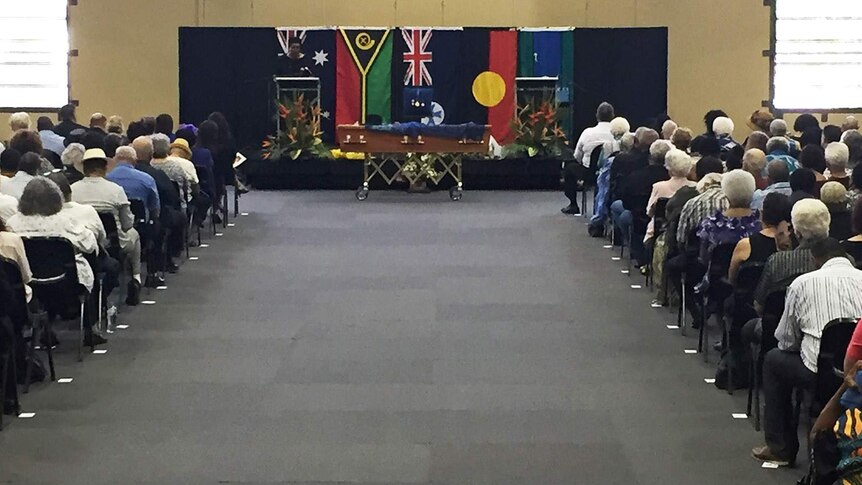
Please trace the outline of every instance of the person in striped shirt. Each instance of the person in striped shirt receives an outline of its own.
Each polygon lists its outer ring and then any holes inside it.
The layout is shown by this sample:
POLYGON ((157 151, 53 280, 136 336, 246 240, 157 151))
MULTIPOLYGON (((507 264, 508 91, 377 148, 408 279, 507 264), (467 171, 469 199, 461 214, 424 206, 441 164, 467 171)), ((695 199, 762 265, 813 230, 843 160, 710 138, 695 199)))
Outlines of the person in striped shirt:
MULTIPOLYGON (((772 462, 780 466, 792 465, 795 461, 799 446, 797 430, 794 424, 792 393, 795 388, 813 388, 816 382, 817 366, 822 330, 827 323, 838 318, 859 318, 862 314, 862 271, 856 269, 837 240, 829 238, 816 241, 811 247, 811 254, 818 269, 797 278, 788 289, 784 311, 775 334, 779 346, 769 351, 765 357, 763 371, 763 384, 765 399, 764 424, 765 446, 757 447, 752 450, 752 456, 758 460, 772 462)), ((820 209, 814 205, 823 204, 813 200, 802 200, 794 208, 794 213, 799 210, 820 209)))

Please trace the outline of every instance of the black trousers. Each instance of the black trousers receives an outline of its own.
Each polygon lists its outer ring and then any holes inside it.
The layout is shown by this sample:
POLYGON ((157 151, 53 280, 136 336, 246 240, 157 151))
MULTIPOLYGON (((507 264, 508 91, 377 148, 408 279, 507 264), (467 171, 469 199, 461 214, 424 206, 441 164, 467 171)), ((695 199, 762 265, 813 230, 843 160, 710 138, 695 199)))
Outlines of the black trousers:
POLYGON ((569 199, 572 206, 578 207, 577 195, 580 190, 579 182, 583 179, 586 173, 586 169, 578 160, 567 163, 564 169, 564 190, 565 196, 569 199))
POLYGON ((794 461, 799 449, 799 443, 797 431, 798 421, 795 415, 792 395, 795 388, 813 389, 816 383, 816 374, 810 370, 802 363, 800 352, 786 352, 776 348, 771 350, 766 354, 763 371, 763 386, 765 399, 764 422, 764 431, 766 443, 776 456, 794 461))

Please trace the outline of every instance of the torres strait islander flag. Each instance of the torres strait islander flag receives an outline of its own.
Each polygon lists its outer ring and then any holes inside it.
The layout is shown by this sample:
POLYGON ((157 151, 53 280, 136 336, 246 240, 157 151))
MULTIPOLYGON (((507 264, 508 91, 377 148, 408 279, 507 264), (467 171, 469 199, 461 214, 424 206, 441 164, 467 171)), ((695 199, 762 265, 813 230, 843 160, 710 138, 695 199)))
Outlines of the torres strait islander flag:
POLYGON ((518 34, 514 29, 505 29, 469 28, 464 30, 461 45, 461 63, 459 71, 462 78, 460 83, 459 110, 458 122, 467 122, 486 123, 491 125, 491 135, 501 144, 511 142, 513 138, 511 123, 515 114, 515 80, 517 68, 518 34))
POLYGON ((389 123, 391 119, 391 100, 392 38, 390 29, 339 29, 336 42, 336 68, 337 86, 336 125, 358 123, 365 124, 369 115, 379 116, 382 123, 389 123))

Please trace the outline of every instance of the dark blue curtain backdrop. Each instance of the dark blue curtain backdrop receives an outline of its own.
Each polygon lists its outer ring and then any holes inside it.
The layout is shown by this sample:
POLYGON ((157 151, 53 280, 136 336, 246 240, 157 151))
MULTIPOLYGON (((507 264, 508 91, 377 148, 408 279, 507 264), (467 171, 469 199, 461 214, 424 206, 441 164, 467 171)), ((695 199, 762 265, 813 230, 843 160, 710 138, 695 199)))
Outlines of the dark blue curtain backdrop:
MULTIPOLYGON (((207 28, 185 27, 179 29, 179 76, 180 118, 182 122, 200 123, 211 111, 221 111, 229 118, 240 147, 256 145, 273 130, 271 77, 276 71, 280 48, 274 28, 207 28)), ((600 102, 606 100, 614 104, 619 114, 627 117, 634 127, 646 124, 667 109, 667 28, 634 28, 580 29, 574 31, 574 74, 573 104, 576 133, 595 123, 595 109, 600 102)), ((459 32, 435 32, 429 47, 434 53, 434 61, 430 66, 435 85, 435 96, 448 105, 446 123, 455 123, 484 117, 487 110, 476 103, 468 89, 459 95, 451 88, 460 78, 471 79, 488 66, 488 29, 467 28, 459 32), (460 55, 451 55, 456 48, 460 55)), ((401 57, 404 47, 399 31, 393 30, 396 49, 393 58, 393 108, 400 107, 405 63, 401 57)), ((334 51, 329 57, 332 67, 335 63, 334 51)))
POLYGON ((651 125, 656 116, 667 111, 667 34, 667 28, 578 28, 574 30, 574 87, 573 91, 574 129, 575 136, 587 127, 595 125, 595 110, 603 100, 613 104, 618 115, 626 117, 634 130, 637 126, 651 125))

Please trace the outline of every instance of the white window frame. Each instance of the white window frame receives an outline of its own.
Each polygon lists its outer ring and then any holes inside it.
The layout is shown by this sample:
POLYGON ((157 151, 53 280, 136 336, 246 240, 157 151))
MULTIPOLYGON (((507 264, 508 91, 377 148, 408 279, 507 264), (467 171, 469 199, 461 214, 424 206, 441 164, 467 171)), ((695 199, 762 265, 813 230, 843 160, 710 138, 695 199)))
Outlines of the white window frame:
POLYGON ((69 51, 70 47, 68 0, 19 0, 6 2, 0 10, 0 112, 24 111, 41 112, 53 112, 70 101, 69 51))

